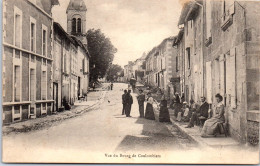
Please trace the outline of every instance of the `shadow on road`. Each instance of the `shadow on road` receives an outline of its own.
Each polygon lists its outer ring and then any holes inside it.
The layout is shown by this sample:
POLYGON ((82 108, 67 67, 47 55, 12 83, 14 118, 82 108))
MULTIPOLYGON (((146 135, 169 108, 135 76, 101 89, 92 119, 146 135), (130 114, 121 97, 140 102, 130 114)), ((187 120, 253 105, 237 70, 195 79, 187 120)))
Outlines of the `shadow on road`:
POLYGON ((116 151, 157 151, 178 149, 182 147, 181 146, 178 142, 177 137, 174 136, 165 125, 152 120, 142 119, 144 118, 138 118, 136 122, 134 123, 142 124, 143 126, 142 132, 138 135, 126 135, 116 149, 116 151))

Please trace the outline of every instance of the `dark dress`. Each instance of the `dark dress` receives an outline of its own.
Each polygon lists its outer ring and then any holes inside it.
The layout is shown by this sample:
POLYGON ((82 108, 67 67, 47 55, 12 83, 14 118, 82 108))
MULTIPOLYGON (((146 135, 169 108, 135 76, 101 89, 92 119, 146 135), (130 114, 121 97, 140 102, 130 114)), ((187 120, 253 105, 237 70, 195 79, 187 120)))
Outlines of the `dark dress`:
POLYGON ((170 118, 169 113, 167 106, 167 100, 161 100, 160 106, 159 121, 162 122, 170 122, 170 118))
POLYGON ((145 114, 145 118, 151 120, 155 120, 155 117, 153 109, 153 104, 152 106, 153 102, 153 98, 151 97, 149 97, 148 100, 146 107, 145 114))

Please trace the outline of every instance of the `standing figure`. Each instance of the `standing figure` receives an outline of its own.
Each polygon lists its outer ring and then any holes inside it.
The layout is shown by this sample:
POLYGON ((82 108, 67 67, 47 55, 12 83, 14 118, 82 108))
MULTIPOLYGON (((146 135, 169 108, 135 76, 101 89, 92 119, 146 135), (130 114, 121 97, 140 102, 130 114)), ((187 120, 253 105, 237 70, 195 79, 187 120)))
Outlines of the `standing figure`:
POLYGON ((132 117, 130 115, 131 111, 131 107, 133 103, 133 99, 131 95, 131 90, 128 90, 128 93, 126 95, 126 100, 127 106, 126 113, 126 117, 132 117))
POLYGON ((112 91, 113 89, 113 85, 112 81, 110 85, 111 89, 112 91))
POLYGON ((159 112, 160 110, 159 117, 159 121, 162 122, 171 122, 170 119, 169 111, 168 110, 167 105, 167 101, 165 95, 163 95, 160 103, 160 108, 159 112))
POLYGON ((224 111, 224 106, 222 102, 223 98, 220 94, 215 95, 215 96, 217 103, 214 110, 213 115, 213 117, 205 121, 205 123, 202 130, 201 137, 215 136, 218 133, 216 132, 221 132, 218 130, 219 126, 218 128, 219 123, 223 123, 225 122, 224 111))
POLYGON ((153 107, 153 103, 155 102, 153 98, 151 97, 151 93, 150 92, 146 95, 148 95, 147 103, 145 113, 145 118, 151 120, 155 120, 155 117, 153 107))
POLYGON ((127 94, 127 90, 124 90, 124 94, 122 96, 122 103, 123 105, 122 114, 123 116, 126 112, 127 106, 126 96, 127 94))
POLYGON ((142 89, 141 91, 140 89, 140 94, 137 98, 138 100, 139 108, 140 118, 144 118, 144 106, 145 96, 142 89))

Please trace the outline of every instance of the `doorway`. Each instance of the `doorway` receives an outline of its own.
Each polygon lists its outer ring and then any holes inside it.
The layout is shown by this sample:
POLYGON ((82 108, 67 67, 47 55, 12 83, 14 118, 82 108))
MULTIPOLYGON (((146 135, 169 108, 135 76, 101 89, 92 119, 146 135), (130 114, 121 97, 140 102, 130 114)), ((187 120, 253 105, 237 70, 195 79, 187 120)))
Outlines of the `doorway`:
POLYGON ((58 108, 58 83, 53 83, 53 98, 54 102, 53 107, 53 112, 57 112, 58 108))
POLYGON ((80 98, 80 89, 81 91, 80 87, 80 84, 81 80, 80 82, 80 77, 78 77, 78 100, 80 100, 79 96, 80 98))

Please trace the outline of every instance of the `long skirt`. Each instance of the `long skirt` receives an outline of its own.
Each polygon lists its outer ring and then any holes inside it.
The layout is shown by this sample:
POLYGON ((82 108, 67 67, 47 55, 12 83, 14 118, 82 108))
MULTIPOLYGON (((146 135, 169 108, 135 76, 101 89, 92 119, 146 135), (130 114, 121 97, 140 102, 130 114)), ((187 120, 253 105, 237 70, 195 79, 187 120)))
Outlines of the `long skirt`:
POLYGON ((145 113, 145 118, 151 120, 155 120, 155 117, 152 104, 148 103, 147 102, 145 113))
POLYGON ((223 123, 225 122, 221 119, 212 117, 212 118, 205 121, 201 134, 201 136, 208 136, 215 135, 218 131, 218 125, 219 123, 223 123))
POLYGON ((159 117, 159 121, 162 122, 170 122, 170 118, 168 108, 166 107, 161 107, 160 110, 159 117))

